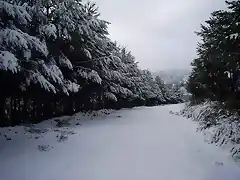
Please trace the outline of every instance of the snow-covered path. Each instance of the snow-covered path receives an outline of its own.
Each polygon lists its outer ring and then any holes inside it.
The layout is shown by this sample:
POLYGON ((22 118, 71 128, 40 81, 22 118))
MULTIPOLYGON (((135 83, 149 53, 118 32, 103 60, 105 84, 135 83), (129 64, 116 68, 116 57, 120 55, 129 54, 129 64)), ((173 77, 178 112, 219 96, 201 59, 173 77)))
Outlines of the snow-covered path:
MULTIPOLYGON (((11 141, 3 144, 12 148, 8 153, 5 148, 0 149, 0 179, 3 180, 240 180, 240 169, 231 159, 228 154, 218 147, 205 143, 202 134, 196 131, 196 124, 189 120, 169 113, 170 109, 174 111, 181 107, 181 105, 171 105, 169 106, 146 108, 138 108, 130 110, 122 110, 104 119, 98 119, 94 121, 82 121, 83 125, 74 130, 80 134, 69 137, 68 141, 61 143, 55 141, 54 148, 46 152, 40 152, 34 149, 36 146, 33 139, 30 144, 27 140, 14 146, 11 141)), ((47 141, 46 139, 41 141, 47 141)))

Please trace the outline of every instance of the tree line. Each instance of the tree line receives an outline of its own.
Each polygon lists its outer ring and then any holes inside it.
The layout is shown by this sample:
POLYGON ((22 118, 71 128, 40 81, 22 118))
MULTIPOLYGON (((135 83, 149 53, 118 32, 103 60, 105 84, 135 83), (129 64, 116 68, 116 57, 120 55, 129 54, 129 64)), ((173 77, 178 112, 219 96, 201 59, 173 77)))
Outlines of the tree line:
MULTIPOLYGON (((192 63, 193 68, 188 83, 188 89, 192 95, 192 103, 197 104, 208 101, 216 102, 220 108, 240 114, 240 1, 226 1, 227 10, 221 10, 213 12, 210 17, 205 23, 201 25, 201 30, 196 34, 201 37, 201 41, 198 44, 197 52, 198 56, 192 63)), ((208 123, 212 122, 205 122, 208 123)))
POLYGON ((35 123, 54 116, 69 115, 79 111, 94 110, 105 108, 114 108, 131 107, 145 105, 155 105, 181 102, 181 97, 174 90, 167 88, 159 76, 154 78, 149 70, 142 70, 138 68, 138 64, 130 51, 114 42, 108 38, 108 22, 100 19, 98 8, 95 3, 89 2, 85 3, 80 0, 5 0, 0 2, 0 105, 0 126, 14 125, 24 123, 35 123))

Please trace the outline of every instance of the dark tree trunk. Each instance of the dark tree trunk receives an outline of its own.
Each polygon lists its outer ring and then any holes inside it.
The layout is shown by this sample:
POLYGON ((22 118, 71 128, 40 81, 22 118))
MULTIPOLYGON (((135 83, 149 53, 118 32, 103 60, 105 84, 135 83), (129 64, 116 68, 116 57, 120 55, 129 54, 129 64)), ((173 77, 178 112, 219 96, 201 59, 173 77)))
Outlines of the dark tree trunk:
POLYGON ((5 124, 6 119, 5 114, 5 108, 6 96, 5 96, 1 94, 0 99, 0 126, 4 126, 5 124))

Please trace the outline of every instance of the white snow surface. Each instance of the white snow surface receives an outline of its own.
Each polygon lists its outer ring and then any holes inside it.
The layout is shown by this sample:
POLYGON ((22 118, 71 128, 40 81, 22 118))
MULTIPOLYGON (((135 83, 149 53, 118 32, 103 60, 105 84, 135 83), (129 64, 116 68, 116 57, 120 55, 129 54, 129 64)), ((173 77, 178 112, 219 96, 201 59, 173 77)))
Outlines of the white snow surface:
POLYGON ((228 153, 220 148, 206 143, 202 134, 196 131, 197 123, 179 116, 170 113, 171 111, 175 112, 180 110, 184 106, 180 104, 156 107, 144 107, 129 109, 125 109, 118 111, 113 111, 108 115, 109 111, 104 110, 88 114, 78 113, 72 116, 67 116, 45 121, 31 128, 21 126, 10 128, 1 128, 0 145, 0 180, 7 180, 98 180, 239 180, 240 176, 240 167, 234 163, 228 153), (54 120, 64 122, 69 127, 56 127, 56 122, 54 120), (47 151, 39 151, 39 149, 44 149, 47 151), (12 139, 10 140, 5 140, 6 137, 12 139), (56 138, 57 135, 62 138, 56 138))

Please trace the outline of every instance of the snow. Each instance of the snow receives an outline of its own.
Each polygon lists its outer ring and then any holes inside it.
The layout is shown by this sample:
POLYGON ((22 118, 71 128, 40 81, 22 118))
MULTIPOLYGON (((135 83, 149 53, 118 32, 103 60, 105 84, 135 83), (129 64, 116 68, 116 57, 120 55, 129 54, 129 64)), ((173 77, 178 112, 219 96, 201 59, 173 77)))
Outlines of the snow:
POLYGON ((97 72, 98 71, 90 70, 90 71, 87 69, 80 69, 79 68, 78 73, 81 77, 85 79, 90 80, 93 82, 98 83, 96 84, 101 84, 102 82, 102 80, 97 72))
POLYGON ((119 100, 117 98, 113 93, 109 92, 105 92, 104 94, 107 99, 117 102, 119 100))
POLYGON ((228 153, 220 148, 205 143, 202 133, 196 132, 197 123, 169 112, 172 111, 179 111, 184 105, 170 105, 159 107, 142 107, 110 112, 106 110, 95 112, 88 114, 79 113, 72 116, 67 116, 43 122, 33 127, 25 127, 2 128, 0 139, 0 168, 1 180, 17 180, 21 179, 28 180, 50 180, 54 179, 61 180, 77 180, 81 179, 86 180, 182 180, 239 180, 240 174, 240 167, 234 163, 228 153), (7 138, 12 140, 4 140, 7 138))
POLYGON ((92 59, 92 56, 88 49, 86 49, 84 48, 83 50, 86 55, 89 59, 92 59))
POLYGON ((123 76, 122 78, 123 74, 117 71, 113 70, 114 71, 110 71, 111 80, 112 78, 113 80, 118 82, 122 82, 123 78, 123 76))
POLYGON ((52 92, 56 93, 56 90, 54 86, 48 81, 47 80, 39 71, 29 71, 29 76, 27 78, 27 83, 29 86, 31 82, 35 83, 35 84, 39 83, 41 87, 50 92, 52 92))
POLYGON ((88 79, 90 79, 94 82, 100 84, 102 83, 102 80, 98 74, 97 71, 92 70, 92 71, 88 73, 88 79))
POLYGON ((30 50, 29 49, 25 51, 24 51, 23 55, 26 60, 29 61, 32 55, 30 50))
POLYGON ((115 94, 118 94, 123 97, 132 96, 133 96, 132 90, 131 92, 129 89, 119 86, 121 85, 115 84, 114 83, 109 87, 111 92, 115 94))
POLYGON ((71 61, 63 54, 61 54, 59 58, 59 62, 61 66, 66 67, 70 69, 74 69, 73 68, 71 61))
POLYGON ((55 25, 50 23, 50 24, 45 25, 40 28, 40 31, 44 34, 49 38, 49 37, 53 37, 55 40, 57 37, 56 32, 57 34, 57 29, 55 25))
POLYGON ((67 91, 73 92, 76 93, 79 91, 80 87, 80 85, 79 85, 74 82, 72 82, 68 80, 68 81, 65 82, 67 90, 66 92, 68 95, 68 92, 67 91))
POLYGON ((7 51, 0 51, 0 69, 3 70, 9 70, 13 72, 14 73, 18 72, 20 69, 19 65, 18 64, 18 59, 11 53, 7 51))
POLYGON ((29 23, 31 21, 31 17, 26 10, 26 6, 23 6, 13 5, 7 2, 1 1, 0 2, 0 13, 6 13, 6 14, 14 19, 18 19, 16 20, 21 24, 25 25, 29 23))
POLYGON ((13 49, 18 47, 18 48, 26 50, 27 48, 28 50, 28 43, 27 41, 23 36, 22 32, 19 30, 20 31, 10 29, 6 28, 8 29, 2 29, 0 32, 0 44, 2 45, 4 43, 10 47, 14 48, 13 49))
POLYGON ((238 33, 233 33, 235 34, 231 34, 230 37, 229 35, 230 39, 236 39, 240 36, 239 35, 238 33))
POLYGON ((213 143, 231 152, 232 156, 235 160, 240 162, 240 145, 239 141, 240 135, 240 130, 239 117, 237 114, 231 113, 229 111, 219 108, 219 105, 215 102, 206 102, 201 104, 193 106, 186 106, 182 112, 180 113, 184 116, 190 118, 195 121, 197 121, 199 125, 198 129, 202 131, 206 136, 205 135, 205 140, 210 143, 213 143))
MULTIPOLYGON (((10 49, 13 51, 15 51, 19 49, 26 53, 25 51, 27 51, 29 54, 29 49, 33 49, 41 53, 46 57, 48 54, 48 52, 46 44, 42 42, 37 38, 29 35, 26 33, 25 33, 18 29, 17 30, 9 29, 8 28, 0 31, 0 45, 6 44, 7 45, 6 49, 10 49)), ((28 58, 29 60, 29 57, 28 58)))
POLYGON ((55 82, 61 84, 63 84, 63 80, 64 78, 62 73, 58 66, 54 64, 50 63, 46 65, 46 63, 45 65, 43 61, 42 64, 41 63, 44 72, 47 76, 55 82))

